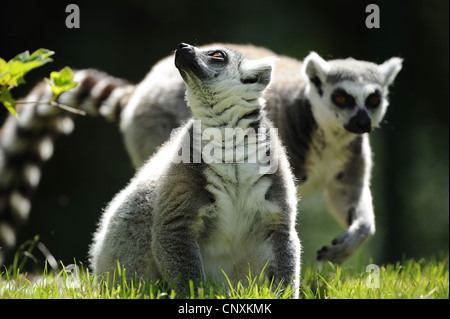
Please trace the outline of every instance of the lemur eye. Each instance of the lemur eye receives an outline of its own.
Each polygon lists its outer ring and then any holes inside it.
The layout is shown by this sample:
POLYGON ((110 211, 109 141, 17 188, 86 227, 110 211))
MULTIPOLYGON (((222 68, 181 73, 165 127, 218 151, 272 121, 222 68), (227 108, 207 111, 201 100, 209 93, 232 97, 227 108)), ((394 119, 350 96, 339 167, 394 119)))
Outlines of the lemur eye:
POLYGON ((374 105, 378 104, 380 100, 379 97, 373 96, 375 97, 371 97, 369 101, 370 104, 374 105))
POLYGON ((377 90, 376 92, 368 96, 368 97, 366 100, 366 106, 369 108, 374 108, 378 106, 380 104, 381 100, 380 94, 377 90))
POLYGON ((212 58, 224 60, 225 58, 225 53, 221 51, 215 51, 210 54, 210 55, 212 58))
POLYGON ((340 104, 344 104, 347 100, 345 96, 341 95, 340 96, 336 96, 335 99, 336 102, 340 104))
POLYGON ((355 107, 356 103, 353 97, 346 92, 345 90, 341 89, 336 89, 333 93, 331 97, 332 100, 334 104, 340 108, 350 108, 355 107))

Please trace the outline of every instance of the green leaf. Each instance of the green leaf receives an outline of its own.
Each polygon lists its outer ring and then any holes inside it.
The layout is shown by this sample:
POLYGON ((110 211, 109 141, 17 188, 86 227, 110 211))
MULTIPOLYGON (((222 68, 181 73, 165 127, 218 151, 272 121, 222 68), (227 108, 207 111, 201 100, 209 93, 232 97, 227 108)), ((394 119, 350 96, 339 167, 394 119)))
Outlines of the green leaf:
POLYGON ((56 100, 56 99, 60 94, 77 86, 77 83, 73 81, 73 71, 68 67, 66 67, 59 72, 55 71, 50 73, 50 79, 44 79, 50 86, 53 94, 52 101, 56 100))
POLYGON ((49 57, 54 54, 54 52, 46 49, 38 49, 30 55, 28 51, 23 52, 17 55, 12 59, 6 63, 4 59, 0 59, 0 85, 5 85, 15 87, 26 82, 23 77, 30 71, 47 63, 53 60, 49 57))
POLYGON ((26 72, 24 72, 25 70, 24 63, 23 63, 19 61, 9 61, 8 63, 9 69, 9 73, 7 76, 8 84, 11 86, 15 87, 21 84, 25 83, 25 81, 23 77, 24 76, 26 72))
POLYGON ((12 59, 9 61, 19 61, 24 63, 33 62, 38 62, 42 65, 44 64, 52 61, 52 59, 48 57, 53 55, 55 52, 50 50, 41 48, 37 50, 30 55, 28 50, 17 55, 12 59))
POLYGON ((16 102, 13 98, 9 90, 25 82, 24 76, 30 71, 47 63, 53 61, 50 57, 55 53, 50 50, 41 48, 37 50, 30 55, 29 51, 22 52, 7 62, 4 59, 0 58, 0 101, 8 110, 12 114, 17 117, 16 109, 15 108, 16 102))
POLYGON ((8 85, 9 73, 9 65, 6 61, 1 58, 0 59, 0 85, 8 85))
POLYGON ((8 71, 7 72, 8 67, 7 62, 1 58, 0 59, 0 78, 4 76, 8 71))
POLYGON ((52 61, 49 57, 55 54, 55 52, 47 49, 41 48, 32 53, 30 57, 30 60, 38 60, 42 61, 46 63, 52 61))
POLYGON ((22 62, 21 70, 19 71, 24 72, 24 75, 28 72, 33 69, 41 66, 53 60, 49 57, 54 54, 54 52, 46 49, 39 49, 34 52, 30 55, 29 55, 27 50, 26 52, 27 54, 21 57, 17 56, 12 60, 14 61, 18 61, 22 62), (25 59, 21 58, 25 57, 25 59))
POLYGON ((12 96, 8 88, 4 86, 2 86, 0 90, 0 100, 2 103, 13 116, 17 117, 17 113, 15 107, 16 102, 12 96))

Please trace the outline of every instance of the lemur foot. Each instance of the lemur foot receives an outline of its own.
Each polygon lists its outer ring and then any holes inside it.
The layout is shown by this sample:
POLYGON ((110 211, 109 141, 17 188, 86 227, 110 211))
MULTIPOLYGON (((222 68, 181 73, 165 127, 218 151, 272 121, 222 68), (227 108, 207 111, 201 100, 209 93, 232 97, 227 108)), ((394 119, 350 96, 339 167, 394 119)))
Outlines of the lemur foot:
POLYGON ((317 251, 317 260, 322 261, 327 260, 337 264, 341 264, 342 263, 353 255, 362 244, 374 233, 369 226, 365 225, 359 225, 356 227, 351 227, 346 231, 334 239, 331 246, 325 246, 317 251))

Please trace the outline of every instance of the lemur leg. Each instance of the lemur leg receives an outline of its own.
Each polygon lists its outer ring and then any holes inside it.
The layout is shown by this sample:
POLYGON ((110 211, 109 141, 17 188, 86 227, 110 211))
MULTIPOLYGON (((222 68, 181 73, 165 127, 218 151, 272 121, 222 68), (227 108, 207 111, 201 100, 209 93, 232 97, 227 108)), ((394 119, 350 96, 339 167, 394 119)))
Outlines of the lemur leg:
POLYGON ((334 263, 342 263, 347 259, 371 236, 375 233, 375 225, 372 198, 368 184, 360 189, 353 189, 347 185, 346 186, 328 188, 325 192, 329 208, 331 212, 343 226, 348 229, 334 239, 331 246, 325 246, 317 252, 317 260, 328 260, 334 263))
POLYGON ((298 298, 300 281, 300 252, 301 250, 300 241, 295 230, 288 231, 284 230, 280 230, 272 233, 268 238, 265 243, 270 246, 268 251, 273 255, 268 258, 270 261, 266 272, 268 275, 269 279, 274 278, 274 282, 273 287, 276 288, 282 281, 285 287, 290 284, 292 289, 295 289, 292 298, 298 298))
POLYGON ((206 280, 200 249, 195 239, 190 237, 187 231, 182 233, 174 234, 172 230, 168 230, 167 227, 154 227, 155 232, 153 238, 152 250, 154 253, 154 257, 161 274, 167 274, 170 281, 172 282, 176 281, 177 285, 176 291, 182 295, 186 292, 186 288, 189 287, 189 280, 191 280, 196 284, 206 280))
POLYGON ((177 290, 180 294, 184 294, 190 280, 197 284, 201 281, 205 282, 206 279, 203 260, 198 242, 203 233, 205 225, 203 218, 210 215, 214 205, 214 200, 210 193, 204 188, 205 183, 199 165, 192 163, 181 163, 172 165, 165 177, 164 184, 159 184, 160 190, 155 201, 152 230, 152 250, 155 262, 161 274, 167 273, 169 280, 177 280, 177 290), (188 185, 188 181, 192 181, 195 185, 188 185))

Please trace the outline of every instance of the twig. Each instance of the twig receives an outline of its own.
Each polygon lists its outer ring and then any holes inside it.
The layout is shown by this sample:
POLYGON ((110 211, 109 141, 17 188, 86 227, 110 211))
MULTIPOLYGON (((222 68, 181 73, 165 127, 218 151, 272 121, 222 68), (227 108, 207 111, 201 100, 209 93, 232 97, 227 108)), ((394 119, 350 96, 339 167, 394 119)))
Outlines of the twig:
POLYGON ((86 112, 82 110, 71 107, 67 105, 63 104, 53 101, 50 104, 50 105, 55 106, 72 113, 84 116, 86 115, 86 112))
POLYGON ((46 102, 42 102, 24 101, 18 101, 14 104, 29 104, 44 105, 48 105, 58 107, 66 111, 76 114, 84 116, 86 115, 86 112, 82 110, 74 108, 64 104, 59 103, 54 101, 46 102))

